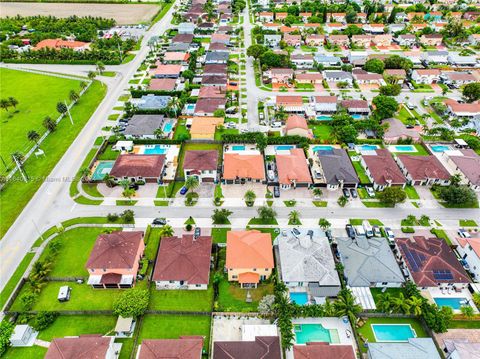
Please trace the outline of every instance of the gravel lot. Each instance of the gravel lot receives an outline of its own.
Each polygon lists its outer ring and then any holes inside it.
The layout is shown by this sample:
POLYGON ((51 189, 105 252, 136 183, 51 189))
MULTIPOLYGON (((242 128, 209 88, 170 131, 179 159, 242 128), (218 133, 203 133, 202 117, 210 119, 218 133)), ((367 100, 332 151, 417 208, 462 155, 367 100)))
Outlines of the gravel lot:
POLYGON ((40 3, 2 2, 0 5, 0 17, 13 16, 19 15, 24 16, 29 16, 42 15, 46 16, 51 15, 58 17, 68 17, 74 15, 81 17, 86 16, 100 16, 106 18, 114 18, 119 25, 132 24, 136 24, 150 21, 160 8, 158 5, 140 4, 114 4, 84 3, 40 3))

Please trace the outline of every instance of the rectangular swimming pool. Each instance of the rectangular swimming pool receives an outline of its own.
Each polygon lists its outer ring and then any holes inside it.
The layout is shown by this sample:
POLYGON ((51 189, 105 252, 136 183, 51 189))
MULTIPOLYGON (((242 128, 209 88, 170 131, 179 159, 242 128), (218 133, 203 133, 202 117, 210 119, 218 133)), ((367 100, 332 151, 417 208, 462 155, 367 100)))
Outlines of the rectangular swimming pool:
POLYGON ((417 152, 417 150, 415 146, 413 145, 392 145, 388 147, 391 152, 417 152))
POLYGON ((447 145, 431 145, 430 148, 431 148, 433 152, 444 152, 452 149, 451 148, 451 147, 447 145))
POLYGON ((294 324, 295 339, 296 344, 305 344, 309 342, 317 342, 340 343, 338 331, 335 329, 328 329, 324 328, 321 324, 294 324))
POLYGON ((243 145, 234 145, 233 147, 232 145, 232 150, 235 151, 245 151, 245 148, 247 148, 243 145))
POLYGON ((333 146, 327 145, 321 145, 317 146, 314 146, 312 150, 314 151, 312 152, 323 151, 329 151, 333 150, 333 146))
POLYGON ((467 303, 467 299, 466 298, 456 297, 443 297, 439 298, 433 298, 433 299, 437 305, 437 306, 441 307, 445 306, 450 307, 454 310, 460 310, 461 306, 466 304, 467 303))
POLYGON ((172 132, 173 124, 172 122, 166 122, 163 127, 163 130, 164 134, 168 134, 172 132))
POLYGON ((293 302, 299 305, 304 305, 308 303, 308 294, 305 292, 290 292, 290 294, 289 294, 291 302, 293 302))
POLYGON ((105 175, 109 174, 114 165, 114 161, 99 161, 91 177, 92 180, 96 181, 100 181, 104 179, 105 175))
POLYGON ((380 147, 377 145, 373 145, 366 144, 362 145, 359 145, 355 147, 360 151, 373 151, 378 149, 380 147))
POLYGON ((410 324, 371 324, 372 330, 377 342, 407 342, 411 338, 415 338, 416 334, 410 324))
POLYGON ((143 147, 143 154, 155 155, 159 155, 164 154, 167 152, 167 148, 163 145, 146 145, 144 146, 143 147))
POLYGON ((333 118, 329 115, 317 115, 316 118, 317 121, 331 121, 332 119, 333 118))
POLYGON ((275 151, 287 151, 295 147, 296 146, 290 145, 277 145, 279 146, 275 146, 275 151))

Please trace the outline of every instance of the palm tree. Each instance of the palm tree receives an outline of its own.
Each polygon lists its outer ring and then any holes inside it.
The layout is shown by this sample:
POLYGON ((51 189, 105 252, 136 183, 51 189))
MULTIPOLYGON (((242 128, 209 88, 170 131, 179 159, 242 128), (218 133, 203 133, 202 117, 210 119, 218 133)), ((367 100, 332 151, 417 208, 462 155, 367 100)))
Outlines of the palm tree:
POLYGON ((333 303, 329 300, 327 298, 323 306, 324 314, 327 317, 331 317, 335 316, 335 309, 333 303))
POLYGON ((474 312, 472 307, 469 305, 462 305, 460 308, 461 314, 467 318, 472 318, 474 316, 474 312))
POLYGON ((96 68, 98 73, 101 74, 102 74, 104 70, 105 72, 105 65, 101 62, 100 61, 96 63, 96 68))
POLYGON ((15 108, 16 110, 16 105, 18 105, 18 100, 13 97, 9 97, 8 100, 9 104, 15 108))
POLYGON ((319 221, 319 225, 322 230, 325 231, 329 228, 331 227, 331 223, 326 219, 325 218, 321 218, 319 221))
POLYGON ((261 206, 263 207, 259 207, 257 210, 259 217, 262 221, 262 222, 266 223, 274 220, 277 214, 271 207, 267 206, 261 206))
POLYGON ((125 188, 123 192, 122 191, 122 196, 129 199, 130 201, 131 197, 135 196, 135 192, 136 193, 134 189, 132 188, 125 188))
POLYGON ((42 123, 45 128, 51 132, 54 132, 57 126, 57 123, 48 116, 46 116, 43 121, 42 123))
POLYGON ((63 102, 58 102, 56 106, 57 112, 58 112, 63 115, 66 113, 67 113, 68 109, 65 103, 63 102))
POLYGON ((392 299, 391 295, 387 292, 384 293, 379 295, 377 299, 376 304, 377 309, 384 313, 390 313, 391 311, 392 299))
POLYGON ((21 152, 17 151, 13 153, 12 152, 11 157, 14 159, 21 164, 22 164, 25 158, 23 154, 21 152))
POLYGON ((188 176, 186 180, 184 186, 187 190, 191 190, 191 192, 194 192, 194 188, 195 189, 199 186, 199 182, 198 177, 194 176, 188 176))
POLYGON ((410 312, 410 305, 406 299, 403 293, 399 293, 398 297, 393 297, 392 300, 392 309, 396 312, 402 312, 405 314, 409 314, 410 312))
POLYGON ((69 94, 69 96, 70 100, 74 103, 78 101, 79 99, 79 95, 73 90, 71 90, 69 94))
POLYGON ((87 76, 90 80, 94 80, 97 75, 98 74, 94 71, 89 71, 87 76))
POLYGON ((10 102, 6 99, 0 99, 0 108, 1 108, 7 111, 8 113, 8 109, 10 106, 10 102))
POLYGON ((416 316, 420 316, 422 313, 422 307, 423 301, 421 298, 414 296, 413 296, 409 298, 408 297, 407 301, 410 307, 410 313, 411 313, 416 316))
POLYGON ((298 211, 294 210, 292 210, 289 214, 288 216, 289 220, 289 224, 294 224, 292 225, 300 224, 300 216, 298 211))
POLYGON ((420 222, 425 224, 426 222, 427 224, 428 225, 430 221, 430 217, 426 215, 422 215, 420 218, 420 222))
POLYGON ((115 186, 115 184, 114 177, 106 173, 103 179, 103 180, 107 186, 107 187, 111 188, 115 186))
POLYGON ((117 183, 125 189, 127 189, 129 186, 131 182, 131 181, 127 179, 124 179, 120 181, 117 183))
POLYGON ((157 138, 161 138, 163 136, 163 132, 162 128, 158 128, 154 130, 154 134, 156 137, 157 138))
POLYGON ((86 89, 88 85, 87 82, 83 81, 80 82, 80 87, 82 90, 86 89))
POLYGON ((314 188, 313 191, 312 190, 314 196, 317 197, 317 198, 322 196, 323 195, 323 191, 319 188, 314 188))
POLYGON ((174 111, 175 117, 178 115, 179 106, 180 102, 178 98, 176 97, 172 97, 169 102, 167 107, 170 109, 171 109, 174 111))
POLYGON ((355 323, 355 320, 357 316, 362 310, 361 306, 355 302, 355 298, 352 293, 350 289, 342 289, 338 294, 338 299, 334 302, 334 306, 337 316, 347 316, 350 320, 351 323, 355 323))
POLYGON ((244 195, 244 200, 246 201, 247 205, 251 206, 254 204, 256 197, 256 196, 255 192, 251 190, 247 190, 244 195))
POLYGON ((171 237, 174 235, 174 231, 173 228, 169 225, 164 225, 159 229, 159 233, 161 238, 166 237, 171 237))
POLYGON ((40 139, 40 135, 34 130, 30 130, 27 134, 27 139, 31 141, 38 145, 38 140, 40 139))
POLYGON ((79 170, 79 174, 82 180, 87 178, 90 174, 90 171, 88 167, 84 167, 79 170))

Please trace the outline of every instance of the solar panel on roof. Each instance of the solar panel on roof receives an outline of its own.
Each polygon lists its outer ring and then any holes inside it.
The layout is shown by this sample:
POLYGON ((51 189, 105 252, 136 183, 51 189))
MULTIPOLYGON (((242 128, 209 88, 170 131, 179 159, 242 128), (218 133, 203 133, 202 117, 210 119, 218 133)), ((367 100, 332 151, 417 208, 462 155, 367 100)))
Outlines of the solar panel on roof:
POLYGON ((436 280, 451 280, 453 279, 453 275, 450 270, 433 270, 433 275, 436 280))

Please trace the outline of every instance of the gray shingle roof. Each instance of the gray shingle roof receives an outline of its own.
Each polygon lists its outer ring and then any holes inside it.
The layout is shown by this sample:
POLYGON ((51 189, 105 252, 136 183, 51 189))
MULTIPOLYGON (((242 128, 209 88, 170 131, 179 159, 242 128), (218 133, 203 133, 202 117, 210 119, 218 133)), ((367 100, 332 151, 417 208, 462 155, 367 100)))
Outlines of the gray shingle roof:
POLYGON ((124 133, 126 135, 136 136, 149 135, 153 135, 156 129, 160 128, 163 122, 164 116, 160 115, 134 115, 129 121, 124 133))
POLYGON ((368 343, 369 353, 369 359, 440 359, 436 346, 431 338, 410 338, 407 343, 368 343))
POLYGON ((346 151, 342 149, 334 149, 330 151, 318 151, 317 154, 320 161, 325 179, 327 184, 336 185, 340 184, 342 180, 345 183, 359 183, 359 180, 355 170, 346 151))

